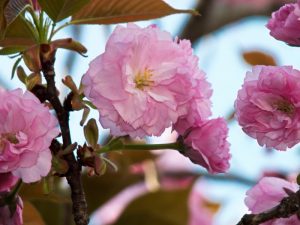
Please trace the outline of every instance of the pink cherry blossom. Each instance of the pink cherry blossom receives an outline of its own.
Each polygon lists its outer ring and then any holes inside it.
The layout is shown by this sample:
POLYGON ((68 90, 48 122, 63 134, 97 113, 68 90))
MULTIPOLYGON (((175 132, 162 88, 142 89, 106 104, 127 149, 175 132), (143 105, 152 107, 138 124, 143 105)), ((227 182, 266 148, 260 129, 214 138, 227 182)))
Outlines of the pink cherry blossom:
POLYGON ((177 121, 174 125, 173 128, 181 135, 183 135, 186 131, 188 129, 191 127, 201 124, 211 115, 211 101, 208 99, 210 98, 212 94, 212 90, 210 88, 210 83, 206 82, 205 75, 201 70, 199 74, 198 75, 198 79, 194 81, 197 82, 193 91, 194 93, 192 98, 188 103, 188 113, 184 115, 179 117, 177 121))
POLYGON ((289 0, 223 0, 223 2, 232 6, 241 7, 245 7, 245 6, 258 10, 263 10, 267 7, 271 7, 270 6, 275 4, 275 3, 279 4, 283 4, 287 2, 289 2, 289 0))
POLYGON ((298 3, 293 3, 287 4, 282 7, 277 11, 272 13, 272 17, 269 21, 267 25, 267 27, 270 31, 270 35, 277 39, 285 42, 291 45, 295 45, 299 46, 300 44, 300 1, 296 2, 298 3))
MULTIPOLYGON (((285 192, 284 188, 288 189, 294 192, 298 190, 298 184, 290 182, 280 178, 272 177, 264 177, 253 187, 247 191, 246 196, 245 203, 248 207, 251 212, 256 214, 270 209, 278 205, 283 198, 288 196, 286 192, 285 192)), ((280 225, 285 224, 292 225, 296 225, 300 224, 300 222, 296 215, 288 218, 272 220, 264 223, 261 225, 280 225)))
POLYGON ((51 167, 51 153, 49 149, 51 142, 59 133, 59 131, 57 127, 58 123, 57 119, 50 113, 48 108, 42 104, 40 102, 33 94, 27 91, 24 94, 20 88, 12 91, 0 90, 0 173, 6 173, 10 172, 15 176, 21 178, 25 183, 38 181, 38 180, 47 175, 51 167))
POLYGON ((20 197, 18 196, 17 195, 16 202, 12 204, 16 204, 16 207, 14 212, 12 211, 11 210, 8 205, 2 206, 0 206, 0 225, 23 225, 23 216, 22 218, 23 203, 20 197))
MULTIPOLYGON (((127 187, 116 195, 95 211, 91 217, 90 225, 107 225, 114 224, 118 219, 127 207, 135 200, 145 195, 155 191, 155 189, 152 190, 149 185, 144 182, 140 182, 127 187)), ((188 202, 188 208, 189 216, 187 224, 190 225, 213 225, 213 219, 214 214, 211 210, 207 208, 208 201, 203 197, 199 190, 193 187, 189 195, 188 202)), ((161 184, 161 190, 169 191, 181 189, 186 188, 192 184, 194 179, 189 179, 189 182, 186 182, 186 179, 180 180, 182 179, 167 178, 163 177, 161 184)))
POLYGON ((18 178, 14 176, 10 173, 0 173, 0 192, 8 191, 9 190, 15 185, 18 180, 18 178))
POLYGON ((253 68, 252 72, 248 72, 241 90, 239 90, 236 102, 235 101, 236 117, 244 132, 258 141, 259 145, 264 146, 265 144, 267 148, 272 147, 279 150, 285 150, 292 147, 300 141, 300 117, 299 110, 300 94, 299 90, 300 84, 300 71, 296 70, 289 66, 280 67, 270 66, 257 66, 253 68))
MULTIPOLYGON (((101 125, 105 128, 110 128, 113 135, 119 136, 128 134, 133 137, 143 137, 147 135, 160 135, 165 129, 175 123, 179 117, 187 117, 190 110, 199 111, 198 117, 205 119, 210 113, 210 109, 193 109, 191 103, 197 101, 197 107, 208 107, 210 104, 208 98, 211 94, 210 88, 205 79, 204 73, 199 70, 198 65, 198 58, 193 55, 190 42, 186 40, 173 40, 170 34, 160 30, 155 26, 150 26, 146 28, 142 28, 130 23, 127 27, 117 26, 106 45, 105 52, 92 61, 87 72, 84 76, 82 80, 85 96, 92 101, 95 106, 99 109, 101 125), (203 93, 199 94, 203 86, 204 88, 203 93)), ((190 118, 187 120, 198 120, 198 118, 190 118)), ((189 117, 194 117, 194 113, 189 117)))
POLYGON ((189 212, 190 215, 188 225, 212 225, 213 223, 214 218, 214 214, 207 206, 208 201, 204 198, 202 193, 194 187, 191 192, 188 200, 189 212))
POLYGON ((204 167, 211 173, 221 173, 226 172, 229 168, 229 161, 231 157, 229 150, 230 145, 226 139, 228 134, 228 130, 226 122, 223 118, 218 118, 207 121, 200 126, 190 128, 187 133, 184 137, 184 144, 186 145, 186 149, 182 153, 189 158, 193 162, 204 167))

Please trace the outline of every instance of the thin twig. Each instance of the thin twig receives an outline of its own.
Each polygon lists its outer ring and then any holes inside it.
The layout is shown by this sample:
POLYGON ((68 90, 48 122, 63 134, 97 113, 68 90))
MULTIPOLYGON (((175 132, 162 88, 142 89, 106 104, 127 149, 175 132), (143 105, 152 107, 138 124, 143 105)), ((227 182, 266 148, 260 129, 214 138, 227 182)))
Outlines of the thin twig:
POLYGON ((257 214, 245 214, 237 225, 258 225, 271 220, 275 219, 284 218, 288 218, 294 215, 299 212, 300 208, 300 190, 296 191, 298 192, 292 193, 288 193, 288 197, 283 198, 279 205, 271 209, 261 213, 257 214))

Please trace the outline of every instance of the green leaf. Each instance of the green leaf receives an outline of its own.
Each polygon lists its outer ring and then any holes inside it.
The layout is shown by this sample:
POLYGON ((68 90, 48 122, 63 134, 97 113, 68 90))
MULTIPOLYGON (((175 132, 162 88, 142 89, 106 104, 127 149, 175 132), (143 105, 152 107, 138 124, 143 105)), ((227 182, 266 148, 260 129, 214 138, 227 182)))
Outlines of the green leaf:
POLYGON ((167 4, 162 0, 91 0, 89 4, 87 4, 79 11, 75 13, 72 17, 71 24, 112 24, 124 22, 129 22, 143 20, 153 19, 177 13, 185 13, 198 14, 193 10, 185 10, 175 9, 167 4))
POLYGON ((156 192, 147 194, 133 201, 125 210, 121 216, 118 220, 114 225, 141 225, 141 218, 148 218, 145 220, 143 220, 143 225, 177 225, 188 224, 188 216, 189 216, 187 204, 190 191, 190 186, 189 188, 173 190, 169 191, 164 190, 160 190, 156 192))
POLYGON ((135 183, 143 180, 143 177, 139 175, 134 175, 129 173, 128 171, 124 170, 117 172, 111 172, 108 168, 106 173, 100 177, 96 176, 91 177, 85 174, 82 178, 84 188, 86 195, 88 206, 88 212, 91 213, 106 202, 117 194, 129 185, 131 185, 135 183))
MULTIPOLYGON (((38 210, 42 217, 47 223, 47 225, 58 224, 65 224, 61 221, 65 221, 66 217, 71 216, 71 202, 68 191, 63 189, 62 185, 60 185, 64 178, 55 177, 51 176, 47 178, 50 183, 52 187, 50 192, 47 196, 44 192, 43 186, 43 182, 39 182, 30 184, 23 184, 19 194, 23 201, 30 201, 38 210)), ((29 223, 24 223, 24 225, 29 225, 29 223)), ((71 224, 73 223, 66 222, 66 224, 71 224)), ((24 208, 26 211, 26 206, 24 208)), ((40 225, 39 223, 36 225, 40 225)))
POLYGON ((54 22, 57 22, 62 20, 72 15, 89 2, 91 0, 50 0, 52 1, 46 0, 38 0, 39 3, 41 7, 49 16, 54 22))
POLYGON ((26 46, 28 47, 35 44, 37 39, 37 38, 35 34, 33 26, 27 21, 26 21, 22 15, 20 15, 8 26, 4 35, 4 39, 0 39, 0 46, 2 47, 17 46, 26 46))
POLYGON ((19 64, 22 58, 23 57, 21 57, 17 59, 13 66, 12 70, 11 79, 13 79, 14 75, 19 64))
POLYGON ((9 55, 18 53, 24 51, 26 48, 26 46, 8 46, 10 47, 1 48, 0 51, 0 55, 9 55))
POLYGON ((95 147, 97 145, 98 141, 99 133, 96 121, 95 119, 90 119, 87 124, 87 125, 84 126, 84 134, 87 141, 90 146, 95 147))
POLYGON ((46 195, 44 192, 43 186, 43 182, 41 182, 30 184, 26 184, 22 185, 22 187, 20 191, 20 195, 22 199, 27 200, 32 202, 37 200, 39 201, 50 202, 56 204, 70 203, 71 200, 70 200, 68 196, 65 196, 65 195, 60 188, 59 184, 62 180, 62 178, 54 177, 50 177, 47 179, 52 179, 53 185, 52 183, 53 188, 52 192, 46 195))

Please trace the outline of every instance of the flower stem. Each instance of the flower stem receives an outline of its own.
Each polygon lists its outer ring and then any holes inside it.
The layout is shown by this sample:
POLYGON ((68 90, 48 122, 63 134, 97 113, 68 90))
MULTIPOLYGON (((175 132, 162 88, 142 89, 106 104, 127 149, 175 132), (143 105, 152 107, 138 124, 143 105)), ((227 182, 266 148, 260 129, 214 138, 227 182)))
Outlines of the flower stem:
POLYGON ((57 28, 56 30, 52 31, 51 36, 51 38, 59 31, 64 28, 72 24, 69 22, 66 23, 57 28))
POLYGON ((157 144, 124 144, 122 150, 161 150, 166 149, 175 150, 179 150, 180 148, 179 144, 176 141, 175 143, 157 144))
POLYGON ((178 142, 161 144, 125 144, 120 141, 118 144, 114 143, 111 147, 109 144, 100 149, 99 153, 104 153, 113 151, 117 151, 136 150, 142 151, 145 150, 161 150, 165 149, 172 150, 179 150, 181 149, 181 145, 178 142))
POLYGON ((7 203, 11 203, 15 198, 15 197, 19 191, 22 185, 22 180, 20 179, 17 183, 14 188, 5 199, 5 200, 7 203))

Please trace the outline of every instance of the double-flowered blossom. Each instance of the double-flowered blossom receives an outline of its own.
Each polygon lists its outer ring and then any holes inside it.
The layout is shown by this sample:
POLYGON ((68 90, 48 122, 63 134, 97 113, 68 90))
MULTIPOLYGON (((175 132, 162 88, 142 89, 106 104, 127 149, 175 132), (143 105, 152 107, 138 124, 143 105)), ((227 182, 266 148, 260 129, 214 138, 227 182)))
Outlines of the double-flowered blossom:
POLYGON ((290 66, 277 67, 273 66, 255 66, 252 71, 247 73, 244 83, 241 90, 239 90, 236 102, 235 101, 236 117, 244 132, 258 141, 259 145, 280 150, 285 150, 292 147, 296 144, 300 142, 300 115, 299 111, 300 107, 300 71, 294 69, 290 66))
POLYGON ((291 45, 293 45, 300 46, 300 1, 298 0, 297 3, 293 3, 287 4, 280 8, 279 10, 272 13, 272 17, 269 21, 267 25, 267 27, 270 31, 270 33, 273 37, 277 39, 285 42, 291 45))
POLYGON ((49 173, 51 166, 51 153, 49 147, 52 141, 59 133, 59 131, 57 127, 58 123, 57 119, 50 113, 48 108, 42 104, 40 102, 33 94, 27 91, 24 94, 20 88, 12 91, 0 90, 0 173, 7 173, 11 172, 13 175, 22 179, 26 183, 38 181, 49 173))
POLYGON ((88 70, 82 80, 85 95, 99 109, 101 125, 105 128, 110 128, 113 135, 119 136, 128 134, 132 137, 143 137, 147 135, 160 135, 164 130, 177 122, 179 118, 185 124, 180 127, 190 127, 189 123, 206 119, 211 114, 209 98, 211 94, 210 85, 205 79, 205 75, 198 67, 198 58, 193 54, 190 42, 186 40, 173 40, 170 34, 160 30, 155 26, 142 28, 130 23, 127 27, 117 26, 106 44, 105 52, 92 61, 88 70))
MULTIPOLYGON (((287 197, 288 195, 284 189, 288 189, 294 192, 298 191, 298 184, 284 180, 280 178, 272 177, 263 177, 254 187, 247 191, 246 196, 245 203, 249 209, 252 213, 257 214, 268 210, 278 205, 284 197, 287 197)), ((295 215, 288 218, 284 218, 272 220, 261 224, 262 225, 296 225, 300 224, 300 220, 295 215)))
POLYGON ((229 150, 230 145, 227 140, 228 130, 226 121, 222 118, 215 119, 209 120, 198 126, 193 127, 189 129, 183 137, 183 141, 185 146, 185 150, 181 152, 193 162, 204 167, 211 173, 221 173, 226 172, 229 168, 229 161, 231 157, 229 150))

